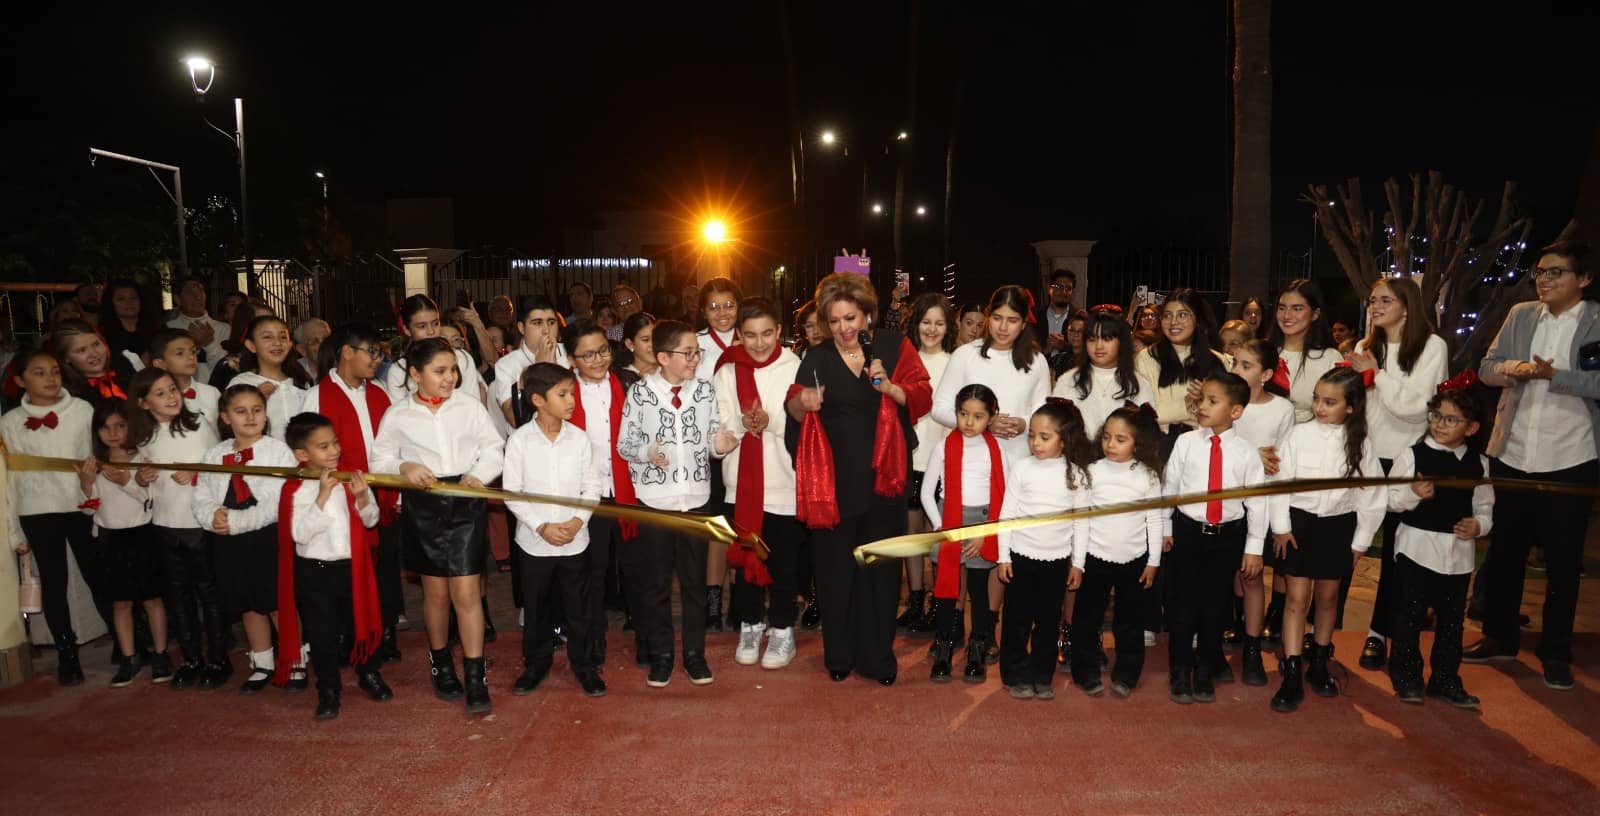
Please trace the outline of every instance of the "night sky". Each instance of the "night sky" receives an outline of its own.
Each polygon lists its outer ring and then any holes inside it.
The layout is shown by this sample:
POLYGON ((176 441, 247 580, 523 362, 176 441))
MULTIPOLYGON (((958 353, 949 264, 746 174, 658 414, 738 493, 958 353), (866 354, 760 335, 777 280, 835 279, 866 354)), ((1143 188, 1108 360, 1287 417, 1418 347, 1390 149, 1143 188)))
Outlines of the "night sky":
MULTIPOLYGON (((202 51, 222 66, 205 108, 216 123, 231 124, 231 96, 245 97, 257 254, 297 251, 297 220, 321 203, 313 169, 330 173, 335 211, 360 250, 382 248, 382 205, 392 196, 447 196, 455 199, 458 244, 510 246, 533 255, 558 249, 562 227, 591 223, 595 211, 659 207, 692 218, 710 202, 733 211, 752 244, 782 258, 790 188, 785 61, 774 4, 709 5, 560 3, 513 11, 491 4, 431 4, 425 13, 379 5, 217 3, 148 11, 139 4, 32 4, 8 14, 5 59, 4 254, 28 256, 45 279, 71 252, 18 244, 61 242, 64 228, 28 231, 72 199, 161 220, 170 209, 152 181, 130 168, 88 167, 90 145, 183 165, 189 202, 238 193, 230 146, 202 124, 179 57, 202 51)), ((907 222, 908 255, 935 266, 941 254, 946 137, 958 123, 952 244, 955 258, 1000 282, 1033 273, 1031 241, 1049 238, 1108 238, 1220 248, 1226 239, 1231 127, 1227 6, 1218 2, 922 4, 915 122, 907 118, 910 3, 791 2, 800 114, 808 140, 832 126, 851 147, 850 160, 808 143, 808 179, 823 246, 858 244, 861 154, 871 154, 869 198, 891 202, 893 166, 881 150, 901 128, 911 131, 907 205, 928 205, 928 219, 907 222), (956 83, 965 83, 958 122, 954 119, 956 83)), ((1374 194, 1387 175, 1438 168, 1450 181, 1491 198, 1512 177, 1546 239, 1569 215, 1596 126, 1593 20, 1532 3, 1502 5, 1482 17, 1458 4, 1278 3, 1274 25, 1274 231, 1278 249, 1303 249, 1311 239, 1309 209, 1293 200, 1305 184, 1361 176, 1374 194)), ((887 226, 869 226, 868 245, 885 247, 887 226)))

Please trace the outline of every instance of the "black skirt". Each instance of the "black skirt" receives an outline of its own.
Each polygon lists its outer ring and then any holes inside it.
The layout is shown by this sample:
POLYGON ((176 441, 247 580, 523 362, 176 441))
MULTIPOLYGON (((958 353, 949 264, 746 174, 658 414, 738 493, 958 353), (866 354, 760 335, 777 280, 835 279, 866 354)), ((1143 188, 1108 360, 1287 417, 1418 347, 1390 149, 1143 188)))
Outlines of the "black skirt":
POLYGON ((107 569, 107 587, 112 601, 135 602, 161 598, 164 591, 164 573, 160 545, 152 526, 148 524, 126 529, 99 529, 100 546, 107 569))
POLYGON ((1351 546, 1356 526, 1355 513, 1324 517, 1291 507, 1291 529, 1297 546, 1289 548, 1277 566, 1286 576, 1324 580, 1339 580, 1351 575, 1353 571, 1353 558, 1351 546))
POLYGON ((487 502, 483 499, 448 496, 424 492, 407 492, 402 499, 401 525, 404 536, 404 561, 406 568, 423 575, 438 577, 456 577, 478 575, 484 573, 488 550, 487 529, 487 502))
POLYGON ((236 535, 213 536, 213 562, 224 613, 230 619, 246 611, 264 615, 277 611, 278 527, 275 523, 261 529, 236 535))

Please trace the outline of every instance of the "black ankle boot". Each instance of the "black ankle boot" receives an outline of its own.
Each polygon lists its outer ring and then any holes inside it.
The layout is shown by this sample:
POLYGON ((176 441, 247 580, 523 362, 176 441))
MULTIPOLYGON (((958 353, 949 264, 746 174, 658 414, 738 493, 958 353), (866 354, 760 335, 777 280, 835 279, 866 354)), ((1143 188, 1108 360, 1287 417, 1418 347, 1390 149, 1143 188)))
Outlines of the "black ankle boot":
POLYGON ((706 632, 724 632, 724 624, 722 612, 722 586, 707 586, 707 601, 705 625, 706 632))
POLYGON ((396 663, 401 661, 401 653, 397 643, 397 634, 394 626, 385 626, 383 630, 378 652, 383 663, 396 663))
POLYGON ((456 674, 453 663, 453 658, 450 647, 430 651, 430 673, 435 694, 440 700, 449 701, 460 700, 464 693, 463 686, 456 674))
POLYGON ((982 635, 975 635, 969 639, 966 651, 966 659, 963 676, 964 682, 973 683, 983 683, 986 679, 986 661, 985 656, 987 641, 982 635))
POLYGON ((1309 652, 1309 664, 1305 674, 1305 683, 1318 697, 1337 697, 1340 691, 1329 670, 1333 651, 1332 643, 1325 645, 1313 644, 1309 652))
POLYGON ((1261 637, 1245 635, 1243 643, 1241 675, 1243 684, 1254 686, 1263 686, 1267 684, 1268 680, 1263 664, 1261 650, 1261 637))
POLYGON ((952 599, 934 599, 931 604, 932 613, 936 623, 936 635, 930 651, 932 666, 930 673, 930 681, 939 683, 948 682, 952 676, 953 636, 955 613, 952 599))
POLYGON ((897 632, 909 633, 913 625, 924 618, 923 604, 926 593, 924 590, 910 590, 908 592, 905 609, 896 621, 897 632))
POLYGON ((75 633, 68 631, 58 638, 56 644, 58 652, 58 683, 63 686, 75 686, 83 683, 85 678, 80 664, 79 651, 75 633))
POLYGON ((495 641, 497 637, 497 631, 492 620, 490 612, 488 598, 485 596, 480 598, 484 623, 484 633, 483 637, 485 643, 491 643, 495 641))
POLYGON ((1286 713, 1296 711, 1304 696, 1304 690, 1302 678, 1302 657, 1298 655, 1284 657, 1280 669, 1283 679, 1279 689, 1271 701, 1271 708, 1275 711, 1286 713))
POLYGON ((466 710, 470 715, 491 712, 491 706, 486 676, 486 660, 482 656, 475 658, 464 658, 463 663, 466 691, 466 710))

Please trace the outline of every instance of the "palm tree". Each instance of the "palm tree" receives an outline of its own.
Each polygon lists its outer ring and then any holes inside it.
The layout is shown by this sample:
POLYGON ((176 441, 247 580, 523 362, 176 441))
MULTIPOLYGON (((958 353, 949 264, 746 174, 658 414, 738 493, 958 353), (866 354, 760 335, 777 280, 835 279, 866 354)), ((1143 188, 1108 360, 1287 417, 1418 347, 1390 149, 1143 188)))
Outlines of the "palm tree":
POLYGON ((1238 302, 1251 295, 1265 295, 1268 286, 1271 255, 1271 144, 1272 80, 1270 49, 1271 0, 1233 0, 1234 62, 1233 76, 1234 130, 1232 210, 1230 244, 1230 300, 1238 302))

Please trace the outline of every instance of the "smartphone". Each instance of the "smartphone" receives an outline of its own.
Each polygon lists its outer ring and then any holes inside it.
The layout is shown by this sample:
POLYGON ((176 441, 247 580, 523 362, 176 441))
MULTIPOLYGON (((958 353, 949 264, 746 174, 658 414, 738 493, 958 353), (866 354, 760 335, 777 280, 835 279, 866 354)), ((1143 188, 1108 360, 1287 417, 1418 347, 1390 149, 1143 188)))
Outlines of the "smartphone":
POLYGON ((896 271, 894 275, 895 285, 895 290, 909 295, 910 285, 910 276, 909 272, 903 271, 896 271))

